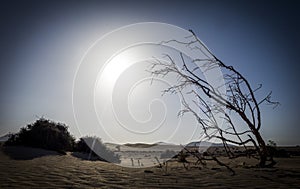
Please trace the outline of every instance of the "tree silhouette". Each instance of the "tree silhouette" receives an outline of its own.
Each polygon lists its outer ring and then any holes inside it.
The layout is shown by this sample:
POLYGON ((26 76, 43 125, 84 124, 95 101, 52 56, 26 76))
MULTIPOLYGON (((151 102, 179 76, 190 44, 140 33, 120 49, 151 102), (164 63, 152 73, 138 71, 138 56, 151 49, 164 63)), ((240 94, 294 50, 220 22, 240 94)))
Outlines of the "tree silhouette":
POLYGON ((261 84, 256 88, 252 88, 248 80, 237 70, 233 67, 225 64, 219 59, 200 41, 192 30, 190 30, 191 36, 185 37, 186 41, 179 41, 175 39, 162 42, 162 44, 173 43, 187 47, 192 51, 197 51, 203 58, 188 60, 181 52, 179 60, 168 54, 164 55, 167 61, 162 61, 157 59, 151 63, 150 71, 154 77, 165 77, 168 75, 175 75, 177 79, 175 84, 170 87, 165 89, 163 93, 179 94, 182 99, 182 104, 184 108, 179 111, 178 115, 182 116, 187 113, 191 113, 197 120, 203 131, 205 138, 210 140, 214 138, 222 141, 227 155, 231 158, 234 158, 243 155, 251 156, 259 159, 259 167, 272 166, 276 163, 268 152, 265 142, 260 133, 261 124, 261 117, 260 104, 265 103, 276 106, 280 103, 271 101, 271 92, 263 98, 258 100, 256 93, 262 86, 261 84), (200 72, 208 72, 214 69, 220 69, 224 77, 224 84, 223 86, 215 87, 210 83, 201 77, 200 72), (243 154, 235 154, 228 144, 234 144, 242 147, 245 149, 243 154), (224 122, 225 128, 218 123, 217 118, 221 118, 224 122), (226 91, 224 95, 219 89, 224 86, 226 91), (254 145, 254 150, 249 149, 249 144, 254 145), (238 123, 243 123, 243 126, 238 125, 238 123), (190 99, 192 99, 192 103, 189 103, 190 99), (183 90, 189 90, 186 92, 183 90))

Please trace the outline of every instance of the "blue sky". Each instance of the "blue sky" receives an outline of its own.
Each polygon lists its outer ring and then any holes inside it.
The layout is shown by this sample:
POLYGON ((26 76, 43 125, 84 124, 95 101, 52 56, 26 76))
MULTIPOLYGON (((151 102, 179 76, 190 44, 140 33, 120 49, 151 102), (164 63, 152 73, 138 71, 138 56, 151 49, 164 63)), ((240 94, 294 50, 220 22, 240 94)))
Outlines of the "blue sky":
POLYGON ((286 145, 300 144, 299 133, 299 105, 298 94, 300 90, 299 79, 299 58, 298 53, 300 44, 299 3, 295 1, 155 1, 140 2, 136 1, 106 1, 61 1, 51 2, 29 1, 2 1, 0 8, 0 21, 1 25, 0 38, 1 42, 0 51, 0 86, 1 90, 0 103, 0 134, 18 131, 20 127, 35 120, 37 116, 42 116, 68 124, 72 133, 76 136, 80 136, 75 126, 72 110, 72 82, 81 58, 91 44, 106 33, 125 25, 140 22, 147 22, 151 21, 168 23, 187 29, 193 29, 198 36, 212 51, 215 55, 225 63, 234 66, 249 79, 253 86, 263 84, 262 94, 273 91, 273 98, 282 104, 275 110, 268 106, 262 107, 263 119, 263 125, 262 132, 265 139, 271 139, 279 144, 286 145))

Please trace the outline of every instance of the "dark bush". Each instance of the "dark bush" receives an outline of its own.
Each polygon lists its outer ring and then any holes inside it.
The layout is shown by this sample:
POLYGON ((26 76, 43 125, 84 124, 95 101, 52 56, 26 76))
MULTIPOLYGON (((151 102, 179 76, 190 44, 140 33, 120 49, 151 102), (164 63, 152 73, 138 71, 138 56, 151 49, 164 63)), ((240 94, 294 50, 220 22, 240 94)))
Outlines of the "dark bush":
POLYGON ((86 143, 84 140, 84 138, 80 138, 78 142, 75 143, 74 147, 74 151, 78 152, 87 153, 94 153, 91 149, 86 143))
POLYGON ((91 154, 94 157, 98 157, 99 160, 102 160, 115 163, 120 163, 120 155, 117 154, 110 150, 102 143, 101 139, 97 137, 93 137, 87 136, 88 137, 83 137, 79 139, 79 141, 75 144, 74 149, 74 151, 91 154))
POLYGON ((271 146, 267 146, 267 151, 268 149, 269 154, 271 157, 286 158, 290 157, 290 154, 284 149, 278 149, 277 147, 271 146))
POLYGON ((181 151, 176 155, 173 157, 178 159, 176 160, 179 162, 184 162, 182 163, 187 162, 186 158, 189 156, 186 152, 182 151, 181 151))
POLYGON ((4 145, 20 145, 40 148, 62 152, 68 151, 72 150, 75 142, 75 138, 69 133, 68 128, 65 124, 59 123, 54 122, 44 118, 40 118, 33 123, 29 124, 25 127, 21 128, 17 134, 13 134, 4 145))

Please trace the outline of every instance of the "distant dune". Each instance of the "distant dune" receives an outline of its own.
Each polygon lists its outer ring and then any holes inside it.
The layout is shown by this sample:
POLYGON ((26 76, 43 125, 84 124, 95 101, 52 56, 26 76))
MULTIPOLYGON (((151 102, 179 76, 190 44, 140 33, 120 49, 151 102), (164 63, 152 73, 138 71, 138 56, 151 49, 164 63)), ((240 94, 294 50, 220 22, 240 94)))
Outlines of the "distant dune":
POLYGON ((123 145, 126 146, 136 148, 148 148, 152 147, 157 146, 157 144, 153 144, 139 143, 128 143, 123 145))
MULTIPOLYGON (((160 145, 161 146, 182 146, 171 143, 162 142, 158 142, 156 143, 151 144, 143 143, 127 143, 122 145, 124 146, 136 148, 148 148, 160 145)), ((221 143, 213 143, 205 141, 194 141, 196 142, 191 142, 185 145, 182 145, 183 146, 190 147, 197 147, 201 146, 206 147, 212 146, 213 147, 218 147, 218 146, 222 147, 224 145, 221 143)), ((119 144, 107 143, 105 144, 117 146, 119 144)))
MULTIPOLYGON (((194 141, 196 142, 191 142, 186 145, 188 147, 201 147, 199 146, 206 147, 210 147, 210 146, 214 147, 218 147, 218 146, 222 147, 224 145, 221 143, 215 143, 204 141, 194 141)), ((228 146, 232 146, 234 145, 230 145, 228 146)))

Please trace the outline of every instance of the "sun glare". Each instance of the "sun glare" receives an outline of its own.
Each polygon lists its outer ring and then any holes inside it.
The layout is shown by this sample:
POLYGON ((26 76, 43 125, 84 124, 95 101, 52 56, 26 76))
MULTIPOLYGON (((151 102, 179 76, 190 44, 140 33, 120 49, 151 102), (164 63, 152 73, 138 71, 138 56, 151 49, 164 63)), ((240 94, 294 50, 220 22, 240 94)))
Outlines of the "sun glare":
POLYGON ((134 60, 134 56, 130 53, 126 52, 122 52, 111 59, 107 62, 101 75, 101 79, 102 79, 104 84, 108 86, 113 87, 115 84, 117 80, 124 71, 133 64, 134 60))

